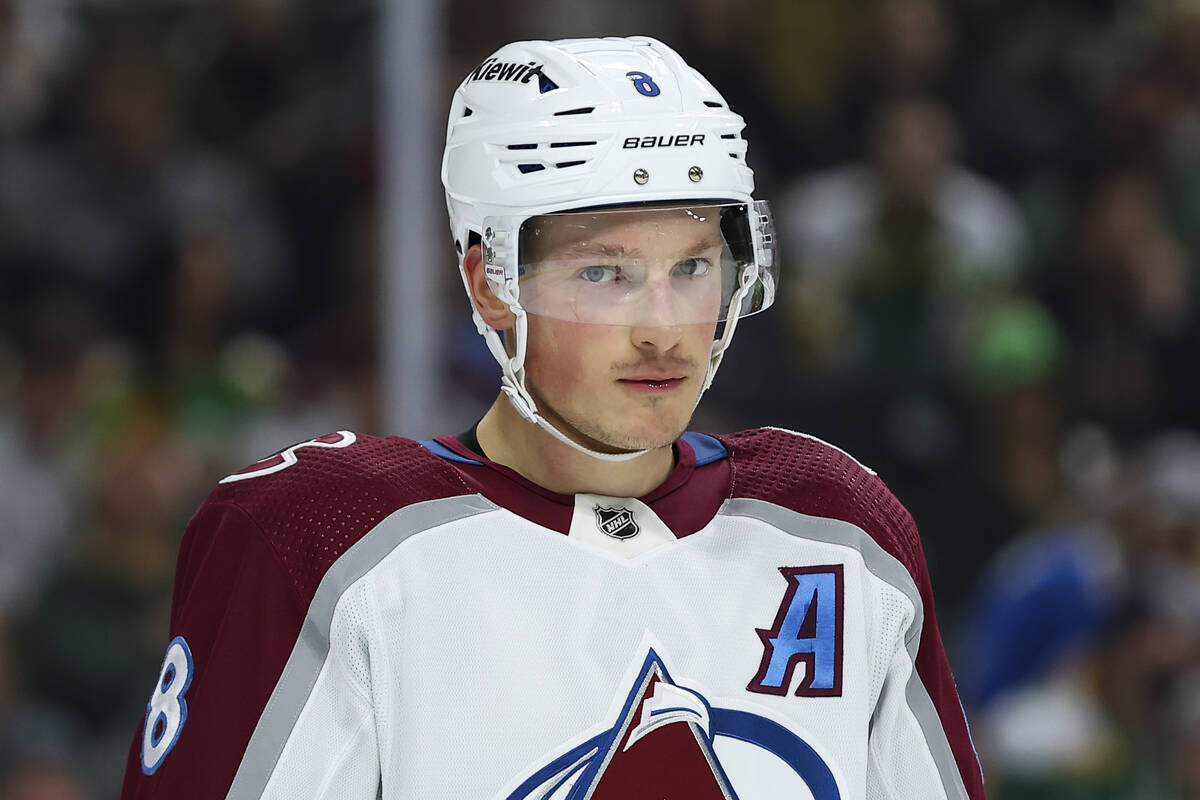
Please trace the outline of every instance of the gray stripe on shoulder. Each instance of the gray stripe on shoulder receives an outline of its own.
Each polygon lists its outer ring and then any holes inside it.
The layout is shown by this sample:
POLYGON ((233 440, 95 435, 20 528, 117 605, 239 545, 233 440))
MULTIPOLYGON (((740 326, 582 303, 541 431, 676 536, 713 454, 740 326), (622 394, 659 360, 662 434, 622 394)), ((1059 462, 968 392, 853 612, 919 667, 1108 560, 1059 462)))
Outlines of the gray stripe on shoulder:
POLYGON ((304 706, 309 698, 329 651, 331 626, 336 605, 346 590, 371 570, 400 544, 412 535, 471 516, 496 510, 497 506, 477 494, 425 501, 401 508, 384 519, 345 552, 330 568, 320 583, 311 602, 298 639, 255 729, 228 794, 228 800, 256 800, 261 797, 304 706))
POLYGON ((938 770, 948 800, 970 800, 937 711, 916 669, 915 664, 924 620, 923 605, 917 586, 907 568, 861 528, 845 521, 803 514, 766 501, 746 498, 731 498, 722 505, 719 514, 754 518, 790 534, 822 542, 850 546, 860 553, 868 570, 877 577, 903 592, 913 604, 916 612, 904 639, 913 667, 905 691, 908 704, 919 723, 938 770))

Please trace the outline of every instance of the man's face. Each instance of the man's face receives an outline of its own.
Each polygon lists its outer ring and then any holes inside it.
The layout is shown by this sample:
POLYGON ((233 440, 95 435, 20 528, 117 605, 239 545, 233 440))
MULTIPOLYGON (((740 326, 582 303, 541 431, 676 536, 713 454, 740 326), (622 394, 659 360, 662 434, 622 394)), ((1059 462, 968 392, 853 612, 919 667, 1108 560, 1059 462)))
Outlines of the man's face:
POLYGON ((527 383, 541 410, 556 427, 582 434, 593 448, 612 450, 646 449, 668 445, 686 428, 701 391, 722 306, 721 257, 723 246, 718 214, 690 214, 677 208, 598 216, 584 226, 575 215, 542 218, 532 250, 536 252, 522 279, 521 300, 530 312, 527 357, 527 383))

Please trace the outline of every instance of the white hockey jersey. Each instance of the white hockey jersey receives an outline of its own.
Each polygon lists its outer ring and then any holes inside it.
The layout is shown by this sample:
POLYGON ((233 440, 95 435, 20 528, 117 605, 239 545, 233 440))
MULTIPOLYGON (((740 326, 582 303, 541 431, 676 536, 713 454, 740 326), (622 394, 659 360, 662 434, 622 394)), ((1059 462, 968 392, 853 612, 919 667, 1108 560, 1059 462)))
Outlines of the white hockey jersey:
POLYGON ((194 516, 181 548, 167 657, 130 750, 123 798, 327 798, 331 800, 804 800, 983 798, 982 780, 937 629, 926 567, 913 520, 877 476, 834 447, 792 432, 764 429, 717 437, 686 433, 676 444, 677 466, 664 484, 642 499, 554 494, 480 455, 452 436, 425 443, 339 432, 291 448, 224 480, 194 516))

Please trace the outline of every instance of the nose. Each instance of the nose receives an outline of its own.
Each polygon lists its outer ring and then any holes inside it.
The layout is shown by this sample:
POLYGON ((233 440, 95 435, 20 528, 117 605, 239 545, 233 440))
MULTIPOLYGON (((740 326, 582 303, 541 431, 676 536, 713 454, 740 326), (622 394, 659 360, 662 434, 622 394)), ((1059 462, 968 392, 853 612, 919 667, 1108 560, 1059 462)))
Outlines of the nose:
POLYGON ((679 310, 677 306, 678 299, 673 292, 669 280, 655 280, 648 283, 645 288, 644 302, 638 315, 638 324, 631 327, 631 338, 635 347, 666 352, 675 346, 682 337, 682 329, 679 324, 679 310))
POLYGON ((665 353, 669 351, 679 343, 682 337, 682 328, 678 326, 662 326, 636 326, 631 328, 631 343, 640 350, 647 350, 665 353))

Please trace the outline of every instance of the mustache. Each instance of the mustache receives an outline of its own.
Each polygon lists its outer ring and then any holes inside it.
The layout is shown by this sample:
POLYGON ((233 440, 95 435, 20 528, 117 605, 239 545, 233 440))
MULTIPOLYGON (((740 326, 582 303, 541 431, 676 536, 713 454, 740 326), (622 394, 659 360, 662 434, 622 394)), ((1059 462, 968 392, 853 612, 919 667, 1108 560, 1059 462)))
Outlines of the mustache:
POLYGON ((676 358, 666 358, 646 359, 630 362, 624 362, 615 364, 610 368, 614 371, 625 372, 640 370, 663 371, 671 369, 681 370, 693 374, 698 368, 697 362, 689 358, 676 358))

